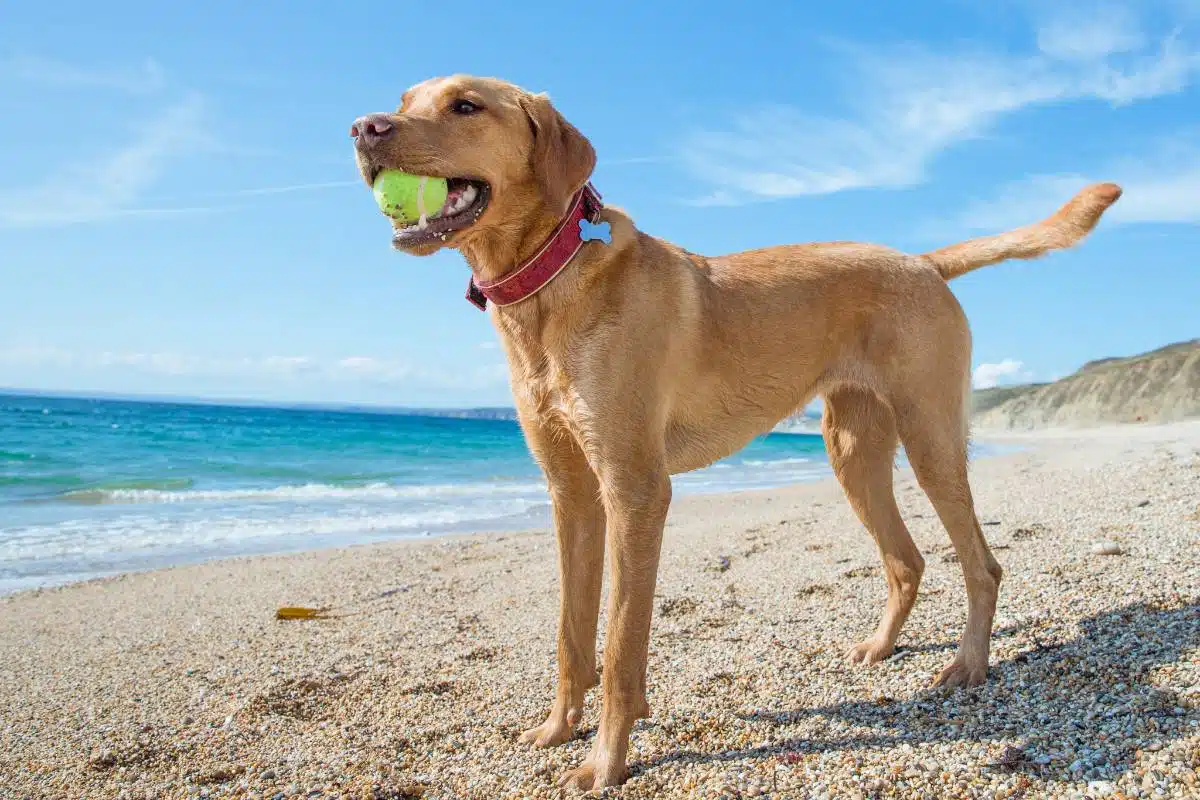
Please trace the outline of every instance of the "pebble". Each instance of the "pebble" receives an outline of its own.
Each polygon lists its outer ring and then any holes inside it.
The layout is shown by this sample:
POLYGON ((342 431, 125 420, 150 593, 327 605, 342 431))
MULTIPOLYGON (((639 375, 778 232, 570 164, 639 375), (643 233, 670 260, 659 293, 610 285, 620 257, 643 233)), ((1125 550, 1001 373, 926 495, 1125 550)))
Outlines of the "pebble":
POLYGON ((1110 556, 1113 555, 1121 555, 1124 551, 1119 543, 1112 541, 1103 541, 1092 544, 1091 551, 1094 555, 1110 556))

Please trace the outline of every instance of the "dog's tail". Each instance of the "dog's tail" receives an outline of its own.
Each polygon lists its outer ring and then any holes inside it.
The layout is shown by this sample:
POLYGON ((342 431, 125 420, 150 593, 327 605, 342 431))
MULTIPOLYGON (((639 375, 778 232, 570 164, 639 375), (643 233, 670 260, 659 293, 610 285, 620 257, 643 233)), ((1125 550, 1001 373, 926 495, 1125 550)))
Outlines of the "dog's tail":
POLYGON ((1001 234, 973 239, 923 254, 938 270, 947 281, 978 268, 1014 258, 1025 259, 1036 258, 1050 251, 1068 248, 1078 243, 1092 230, 1106 209, 1122 195, 1122 189, 1114 183, 1100 183, 1086 187, 1050 217, 1040 222, 1001 234))

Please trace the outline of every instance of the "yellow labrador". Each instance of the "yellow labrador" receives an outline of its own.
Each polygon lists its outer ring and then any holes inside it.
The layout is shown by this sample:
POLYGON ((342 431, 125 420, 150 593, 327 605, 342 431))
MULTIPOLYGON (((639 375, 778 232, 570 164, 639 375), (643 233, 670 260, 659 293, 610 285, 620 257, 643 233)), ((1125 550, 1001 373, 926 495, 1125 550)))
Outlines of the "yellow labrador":
MULTIPOLYGON (((915 256, 872 244, 841 242, 781 246, 716 257, 703 257, 639 231, 627 215, 613 207, 598 208, 592 221, 609 224, 610 241, 586 241, 539 292, 490 311, 507 354, 519 421, 550 488, 561 575, 557 695, 547 719, 521 736, 536 746, 555 746, 572 736, 589 689, 598 683, 595 646, 606 542, 611 575, 600 726, 589 756, 560 783, 591 790, 625 780, 628 739, 634 720, 647 716, 646 666, 656 574, 673 473, 697 469, 735 451, 816 396, 824 397, 823 431, 832 466, 854 510, 878 543, 890 593, 878 629, 847 653, 852 661, 870 665, 888 656, 916 597, 924 563, 898 511, 892 488, 893 457, 900 441, 954 545, 966 580, 967 622, 958 652, 935 680, 949 686, 981 684, 987 673, 990 633, 1001 574, 977 523, 967 476, 967 413, 971 352, 968 321, 946 282, 975 268, 1013 258, 1031 258, 1078 243, 1122 192, 1112 183, 1087 187, 1051 217, 1032 226, 915 256)), ((462 252, 480 286, 495 285, 543 248, 581 193, 596 163, 592 144, 554 109, 547 97, 496 79, 456 76, 426 81, 408 90, 397 112, 362 116, 353 127, 358 165, 368 185, 383 167, 452 179, 445 213, 425 226, 394 224, 393 246, 419 256, 450 246, 462 252)))

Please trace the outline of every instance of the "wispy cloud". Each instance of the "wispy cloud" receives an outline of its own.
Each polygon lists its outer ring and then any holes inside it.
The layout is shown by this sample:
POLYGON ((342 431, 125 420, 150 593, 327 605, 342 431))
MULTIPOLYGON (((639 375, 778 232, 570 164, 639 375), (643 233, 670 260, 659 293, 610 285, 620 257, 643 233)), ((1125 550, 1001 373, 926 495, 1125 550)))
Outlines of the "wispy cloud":
POLYGON ((73 365, 82 368, 123 368, 161 376, 255 377, 290 378, 319 371, 320 365, 310 358, 301 356, 272 356, 256 358, 219 358, 201 357, 169 352, 106 352, 95 355, 68 355, 73 365))
POLYGON ((701 204, 726 205, 871 187, 898 188, 922 183, 933 157, 954 145, 985 134, 1001 118, 1034 106, 1091 99, 1122 105, 1183 90, 1200 72, 1200 50, 1175 31, 1152 38, 1139 26, 1137 17, 1115 5, 1111 11, 1078 19, 1064 15, 1042 22, 1038 32, 1038 49, 1023 55, 984 52, 980 47, 949 54, 916 46, 868 49, 852 45, 837 46, 837 54, 846 64, 851 114, 843 117, 815 116, 787 106, 751 109, 738 115, 722 130, 700 130, 686 137, 681 151, 685 165, 701 180, 713 185, 710 193, 696 201, 701 204))
POLYGON ((410 363, 367 356, 353 356, 340 359, 332 365, 332 372, 372 383, 391 384, 401 383, 412 378, 416 371, 410 363))
POLYGON ((32 345, 16 345, 5 348, 0 348, 0 365, 35 366, 45 366, 67 368, 74 366, 76 358, 69 352, 52 346, 32 345))
POLYGON ((245 207, 246 204, 197 205, 215 200, 219 201, 244 199, 249 200, 260 197, 317 192, 353 188, 361 189, 363 185, 362 180, 340 180, 243 188, 223 191, 192 194, 148 197, 146 202, 154 204, 155 208, 143 210, 142 213, 160 213, 210 211, 222 211, 245 207))
MULTIPOLYGON (((285 194, 316 192, 353 187, 359 189, 363 187, 363 182, 360 178, 353 180, 321 181, 286 185, 254 187, 238 189, 221 192, 207 193, 181 198, 184 202, 212 199, 228 199, 285 194)), ((670 158, 663 156, 648 156, 614 159, 603 159, 598 163, 602 166, 619 166, 669 162, 670 158)))
POLYGON ((223 197, 227 198, 270 195, 298 193, 350 187, 361 187, 364 183, 360 180, 346 180, 342 181, 331 181, 240 189, 226 192, 203 195, 207 197, 223 197))
MULTIPOLYGON (((339 189, 361 185, 355 180, 317 181, 261 186, 182 196, 156 197, 154 191, 165 173, 201 151, 230 152, 228 145, 219 145, 212 136, 203 98, 192 92, 165 106, 157 116, 130 120, 133 132, 129 141, 106 152, 85 155, 79 162, 62 165, 33 186, 0 187, 0 228, 57 227, 135 217, 169 216, 227 211, 241 206, 225 201, 339 189)), ((134 65, 112 67, 88 66, 38 56, 16 55, 0 58, 0 84, 18 82, 54 90, 103 89, 141 95, 160 93, 168 87, 164 69, 153 58, 134 65)))
POLYGON ((53 346, 35 345, 19 345, 0 348, 0 365, 5 366, 62 368, 74 370, 130 370, 162 376, 206 376, 215 377, 260 376, 287 377, 318 371, 322 366, 313 359, 302 356, 281 356, 226 358, 205 357, 169 352, 74 352, 53 346))
POLYGON ((946 238, 977 232, 998 232, 1027 224, 1050 213, 1086 185, 1100 179, 1114 181, 1124 188, 1122 199, 1105 214, 1105 224, 1164 223, 1200 223, 1200 135, 1160 142, 1156 150, 1145 156, 1115 160, 1093 175, 1069 174, 1037 175, 1002 186, 993 198, 968 204, 959 215, 928 227, 926 233, 929 238, 946 238))
POLYGON ((983 363, 977 366, 973 373, 973 384, 975 388, 992 388, 1000 385, 1027 382, 1032 379, 1032 373, 1026 369, 1022 361, 1011 359, 1005 359, 996 363, 983 363))
POLYGON ((220 380, 247 379, 274 383, 303 381, 325 383, 449 389, 484 389, 503 385, 507 374, 506 367, 499 363, 482 364, 470 369, 453 371, 429 368, 403 360, 360 355, 329 359, 305 356, 223 357, 199 356, 174 352, 73 352, 56 347, 36 345, 23 345, 0 348, 0 367, 67 369, 74 374, 111 371, 132 372, 166 378, 197 377, 220 380))
POLYGON ((204 209, 194 208, 139 208, 139 200, 175 160, 193 153, 209 144, 204 128, 204 104, 199 96, 192 95, 168 107, 157 117, 140 124, 131 142, 107 154, 62 167, 38 184, 18 189, 0 189, 0 227, 20 228, 69 225, 131 215, 174 214, 204 209))
POLYGON ((641 156, 618 158, 600 158, 597 163, 598 167, 615 166, 637 165, 657 163, 666 163, 675 160, 672 156, 641 156))
POLYGON ((1056 10, 1037 32, 1038 49, 1049 56, 1066 61, 1076 60, 1085 61, 1101 60, 1113 54, 1136 51, 1144 47, 1146 38, 1137 15, 1130 8, 1117 5, 1085 8, 1080 7, 1056 10))
POLYGON ((417 386, 427 388, 464 390, 494 388, 507 383, 507 366, 501 363, 486 363, 459 370, 427 367, 403 361, 365 356, 353 356, 340 359, 324 368, 324 374, 334 380, 374 384, 382 386, 417 386))
POLYGON ((92 66, 88 67, 33 55, 14 55, 0 60, 0 81, 14 81, 61 89, 106 89, 135 94, 149 94, 163 90, 167 83, 165 73, 157 61, 148 58, 136 65, 112 67, 92 66))
MULTIPOLYGON (((211 200, 228 200, 266 196, 318 192, 351 188, 360 189, 364 186, 361 179, 353 180, 321 181, 294 184, 253 187, 166 198, 159 201, 164 207, 145 211, 141 213, 169 213, 173 211, 188 212, 202 210, 222 210, 217 208, 180 205, 211 200)), ((598 163, 602 166, 619 166, 669 162, 669 157, 649 156, 602 160, 598 163)))

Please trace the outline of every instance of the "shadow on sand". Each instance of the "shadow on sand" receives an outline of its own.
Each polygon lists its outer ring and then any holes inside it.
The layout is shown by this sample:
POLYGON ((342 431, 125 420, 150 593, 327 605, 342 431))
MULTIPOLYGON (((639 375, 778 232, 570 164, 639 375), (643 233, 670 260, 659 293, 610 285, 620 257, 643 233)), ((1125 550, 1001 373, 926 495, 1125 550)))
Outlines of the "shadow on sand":
POLYGON ((1010 740, 1022 746, 995 768, 1027 772, 1043 779, 1070 781, 1117 778, 1131 767, 1138 747, 1157 748, 1200 730, 1200 710, 1177 694, 1187 687, 1163 674, 1152 686, 1151 673, 1184 657, 1185 652, 1200 646, 1200 602, 1161 604, 1139 603, 1084 619, 1080 636, 1060 644, 1040 645, 991 666, 986 687, 949 693, 929 688, 904 701, 848 702, 819 707, 783 709, 738 715, 748 722, 783 728, 810 718, 838 719, 871 731, 840 738, 792 738, 759 747, 715 753, 676 752, 662 758, 631 765, 636 773, 672 762, 716 762, 779 756, 783 753, 817 753, 847 749, 892 747, 949 741, 1010 740))

